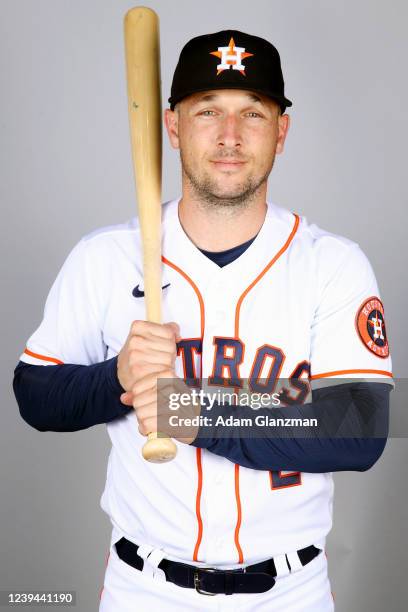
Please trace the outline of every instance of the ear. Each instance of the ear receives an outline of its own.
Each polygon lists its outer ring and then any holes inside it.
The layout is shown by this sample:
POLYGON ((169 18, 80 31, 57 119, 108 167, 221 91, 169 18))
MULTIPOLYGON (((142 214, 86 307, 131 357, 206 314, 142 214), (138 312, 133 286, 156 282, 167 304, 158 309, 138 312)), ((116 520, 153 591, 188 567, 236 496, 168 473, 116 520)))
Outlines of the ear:
POLYGON ((179 149, 179 137, 178 133, 179 123, 179 111, 167 109, 165 109, 164 114, 164 121, 168 135, 171 146, 175 149, 179 149))
POLYGON ((276 153, 279 154, 283 152, 286 138, 289 129, 290 123, 290 117, 288 114, 278 115, 278 135, 276 149, 276 153))

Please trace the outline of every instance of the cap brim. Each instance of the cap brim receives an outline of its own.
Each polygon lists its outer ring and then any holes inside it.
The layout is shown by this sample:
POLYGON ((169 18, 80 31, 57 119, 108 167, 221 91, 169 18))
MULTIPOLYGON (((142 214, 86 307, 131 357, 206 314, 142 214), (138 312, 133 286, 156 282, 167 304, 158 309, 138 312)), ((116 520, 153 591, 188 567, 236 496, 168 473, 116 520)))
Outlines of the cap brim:
POLYGON ((213 83, 211 85, 193 89, 193 90, 183 92, 176 97, 169 97, 168 100, 171 110, 174 110, 175 105, 187 96, 206 91, 221 89, 240 89, 262 94, 278 102, 280 106, 288 107, 292 106, 292 102, 284 96, 271 92, 255 88, 256 87, 243 87, 241 83, 233 84, 225 84, 215 87, 213 83))

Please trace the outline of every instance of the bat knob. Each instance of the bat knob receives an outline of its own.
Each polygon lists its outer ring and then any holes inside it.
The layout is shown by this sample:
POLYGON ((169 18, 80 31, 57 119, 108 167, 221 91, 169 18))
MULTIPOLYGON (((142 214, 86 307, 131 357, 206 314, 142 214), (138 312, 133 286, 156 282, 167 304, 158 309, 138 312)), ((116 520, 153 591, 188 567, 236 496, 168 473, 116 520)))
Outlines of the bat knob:
POLYGON ((177 447, 174 441, 169 437, 167 435, 157 432, 155 433, 149 433, 147 442, 143 445, 142 452, 143 458, 148 461, 154 463, 163 463, 174 459, 177 453, 177 447))

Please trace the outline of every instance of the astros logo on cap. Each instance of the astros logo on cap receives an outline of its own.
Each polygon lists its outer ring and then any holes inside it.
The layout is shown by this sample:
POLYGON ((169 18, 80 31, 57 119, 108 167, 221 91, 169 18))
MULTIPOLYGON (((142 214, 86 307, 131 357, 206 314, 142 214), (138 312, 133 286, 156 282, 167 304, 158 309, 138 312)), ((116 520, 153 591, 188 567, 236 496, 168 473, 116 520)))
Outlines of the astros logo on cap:
POLYGON ((368 349, 379 357, 386 358, 389 353, 389 349, 385 326, 384 313, 384 309, 382 303, 377 297, 373 296, 366 300, 360 307, 356 316, 356 327, 360 337, 364 344, 368 349))
POLYGON ((215 56, 221 58, 221 63, 217 65, 217 76, 223 71, 232 68, 233 70, 237 70, 245 77, 245 67, 242 63, 242 60, 247 57, 253 56, 255 54, 245 52, 245 48, 235 46, 234 39, 231 37, 228 47, 218 47, 217 51, 209 52, 215 56))

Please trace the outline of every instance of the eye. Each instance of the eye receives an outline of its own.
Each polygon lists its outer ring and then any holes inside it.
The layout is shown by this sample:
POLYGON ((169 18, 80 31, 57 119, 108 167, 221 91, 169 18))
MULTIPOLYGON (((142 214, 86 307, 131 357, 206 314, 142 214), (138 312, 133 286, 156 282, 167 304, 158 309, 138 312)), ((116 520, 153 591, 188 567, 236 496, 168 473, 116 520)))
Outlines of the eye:
POLYGON ((248 116, 255 118, 261 118, 262 116, 261 114, 254 111, 251 111, 247 113, 247 117, 248 116))
POLYGON ((204 110, 200 112, 199 111, 199 115, 206 116, 213 116, 215 115, 215 111, 211 110, 204 110))

